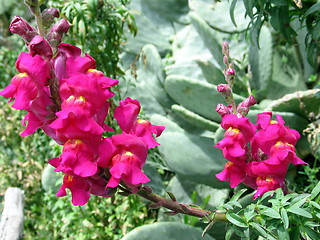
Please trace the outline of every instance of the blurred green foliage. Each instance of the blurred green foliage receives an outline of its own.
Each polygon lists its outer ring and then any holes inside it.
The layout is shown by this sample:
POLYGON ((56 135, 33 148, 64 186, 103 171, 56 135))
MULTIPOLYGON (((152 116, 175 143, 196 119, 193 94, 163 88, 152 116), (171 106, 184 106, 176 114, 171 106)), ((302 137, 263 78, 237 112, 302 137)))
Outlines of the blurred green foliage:
MULTIPOLYGON (((223 132, 219 125, 220 119, 214 110, 216 104, 224 101, 216 91, 216 85, 224 82, 222 58, 220 43, 225 40, 230 43, 230 49, 237 75, 234 91, 238 102, 252 93, 260 102, 249 116, 253 122, 258 112, 271 111, 283 115, 287 124, 299 130, 303 135, 297 146, 298 154, 310 165, 290 168, 287 177, 293 190, 310 192, 315 187, 319 188, 318 180, 320 176, 319 123, 319 62, 315 62, 318 52, 319 3, 302 0, 303 8, 299 8, 291 1, 261 1, 165 0, 161 1, 145 0, 120 1, 104 0, 74 1, 50 0, 45 5, 57 7, 72 25, 64 41, 78 46, 97 60, 98 68, 110 77, 120 77, 124 79, 117 93, 139 99, 143 107, 143 115, 154 124, 166 126, 166 130, 159 139, 159 151, 152 150, 145 172, 152 179, 150 186, 157 192, 163 194, 163 187, 174 194, 179 201, 189 204, 193 203, 211 210, 219 206, 228 212, 232 223, 227 234, 233 232, 242 237, 274 236, 279 235, 287 236, 285 230, 275 233, 273 227, 280 225, 277 217, 264 215, 263 222, 257 221, 265 205, 278 211, 279 204, 273 201, 252 203, 250 193, 235 200, 227 184, 217 180, 214 175, 222 170, 225 162, 220 151, 211 146, 223 137, 223 132), (245 208, 241 210, 237 201, 245 208), (264 225, 271 226, 268 231, 264 225)), ((187 227, 181 224, 153 224, 135 230, 124 239, 134 239, 141 234, 160 234, 167 230, 179 239, 172 229, 174 225, 178 232, 189 231, 190 235, 199 233, 198 228, 206 228, 197 218, 186 216, 167 217, 162 211, 151 211, 135 196, 105 199, 93 197, 87 205, 82 207, 72 207, 69 198, 58 198, 50 191, 44 192, 40 185, 41 173, 45 167, 47 160, 60 154, 61 148, 40 132, 24 139, 17 135, 23 130, 19 122, 24 114, 9 108, 9 104, 3 103, 0 119, 1 146, 0 150, 1 194, 10 186, 20 186, 26 193, 25 238, 52 239, 119 239, 133 228, 152 222, 157 218, 159 222, 175 221, 191 225, 187 227)), ((21 40, 9 34, 5 26, 16 13, 31 19, 24 7, 7 2, 1 13, 0 42, 0 71, 1 87, 5 86, 15 73, 14 64, 16 57, 23 48, 21 40)), ((290 211, 289 222, 300 231, 301 237, 311 236, 318 226, 306 225, 300 214, 297 219, 294 211, 290 211)), ((206 238, 224 239, 227 230, 224 223, 213 225, 206 238)), ((306 199, 299 208, 315 211, 319 206, 309 202, 316 200, 306 199)), ((284 207, 288 210, 300 196, 291 195, 284 207)))

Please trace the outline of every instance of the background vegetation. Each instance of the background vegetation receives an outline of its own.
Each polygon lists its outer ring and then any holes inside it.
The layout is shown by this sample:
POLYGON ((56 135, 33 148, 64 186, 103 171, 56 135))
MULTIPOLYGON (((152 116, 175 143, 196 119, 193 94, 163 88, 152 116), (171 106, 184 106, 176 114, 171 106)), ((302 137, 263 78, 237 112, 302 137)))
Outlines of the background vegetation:
MULTIPOLYGON (((280 237, 286 239, 296 236, 306 239, 315 239, 319 234, 319 198, 320 142, 319 55, 319 14, 320 4, 312 1, 298 1, 302 6, 292 1, 254 1, 172 0, 155 1, 149 0, 116 1, 110 0, 66 1, 50 0, 45 5, 57 7, 73 26, 64 41, 79 46, 97 60, 98 68, 108 76, 122 80, 117 92, 116 101, 125 96, 136 98, 142 103, 144 116, 157 124, 168 127, 159 140, 162 146, 150 153, 145 172, 152 180, 150 184, 157 193, 173 192, 180 202, 191 203, 213 210, 218 207, 228 213, 232 225, 217 223, 207 234, 206 239, 223 239, 233 233, 245 239, 263 237, 280 237), (298 153, 309 165, 290 168, 287 177, 291 190, 308 195, 291 195, 283 202, 257 200, 252 204, 250 192, 235 196, 226 183, 221 182, 213 176, 222 170, 225 162, 220 151, 211 146, 223 137, 219 115, 214 112, 216 104, 225 101, 216 90, 216 85, 224 82, 222 55, 220 45, 221 41, 228 41, 237 75, 234 92, 238 102, 252 93, 260 103, 251 111, 250 118, 255 119, 256 112, 272 111, 283 116, 287 124, 301 133, 302 137, 297 146, 298 153), (279 226, 279 218, 284 225, 279 226)), ((15 111, 2 99, 0 119, 0 192, 2 197, 8 186, 21 187, 26 193, 25 220, 25 239, 119 239, 130 240, 164 231, 173 239, 179 239, 185 234, 185 239, 197 239, 205 225, 193 217, 183 216, 167 216, 163 210, 150 210, 147 205, 135 196, 124 197, 118 196, 109 199, 94 197, 84 207, 72 207, 69 197, 57 198, 54 193, 61 179, 47 167, 47 160, 60 155, 61 148, 40 132, 24 139, 18 136, 23 129, 19 122, 25 113, 15 111), (128 233, 140 225, 147 225, 128 233)), ((5 87, 16 73, 14 63, 19 53, 26 50, 22 41, 9 33, 8 26, 13 16, 20 15, 32 22, 32 17, 22 3, 17 5, 14 1, 0 1, 0 44, 0 86, 5 87)), ((279 190, 275 196, 281 196, 279 190)))

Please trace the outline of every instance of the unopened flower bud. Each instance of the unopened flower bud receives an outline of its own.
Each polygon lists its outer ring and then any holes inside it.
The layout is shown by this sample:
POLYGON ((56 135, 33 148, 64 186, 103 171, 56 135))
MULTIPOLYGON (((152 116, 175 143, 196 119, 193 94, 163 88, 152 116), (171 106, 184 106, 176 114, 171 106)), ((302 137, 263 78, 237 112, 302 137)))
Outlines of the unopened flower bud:
POLYGON ((226 56, 228 57, 229 55, 229 46, 228 42, 223 42, 222 45, 222 53, 226 56))
POLYGON ((46 38, 50 44, 53 48, 57 48, 57 47, 61 41, 64 33, 67 33, 70 27, 70 25, 66 19, 61 19, 61 20, 54 24, 50 30, 50 32, 48 33, 46 38))
POLYGON ((228 68, 226 72, 227 75, 231 76, 235 75, 235 70, 232 68, 228 68))
POLYGON ((230 114, 232 113, 231 108, 229 108, 226 106, 220 103, 218 103, 216 107, 216 112, 222 117, 225 115, 230 114))
POLYGON ((238 117, 245 117, 248 113, 250 109, 249 108, 257 103, 254 97, 252 96, 250 96, 247 98, 242 102, 238 105, 237 109, 237 113, 238 117))
POLYGON ((51 59, 53 54, 52 55, 52 50, 49 44, 44 38, 39 35, 37 35, 37 36, 33 38, 28 47, 31 55, 35 55, 37 54, 44 57, 44 58, 48 58, 51 59))
POLYGON ((54 18, 58 18, 60 15, 59 10, 55 8, 48 8, 50 9, 45 9, 42 13, 42 17, 44 24, 46 27, 50 27, 52 25, 54 18))
POLYGON ((9 27, 10 31, 14 34, 18 34, 20 36, 28 43, 38 34, 35 28, 30 25, 27 21, 22 18, 18 16, 16 16, 12 21, 9 27))
POLYGON ((227 103, 232 104, 233 98, 232 94, 232 90, 228 84, 220 84, 218 85, 217 86, 217 91, 220 92, 225 99, 227 103))
POLYGON ((255 98, 251 95, 249 97, 244 100, 244 101, 239 104, 240 105, 244 107, 249 107, 255 105, 257 102, 255 98))
POLYGON ((221 84, 217 85, 217 91, 221 93, 224 93, 230 95, 231 93, 231 89, 229 85, 225 84, 221 84))

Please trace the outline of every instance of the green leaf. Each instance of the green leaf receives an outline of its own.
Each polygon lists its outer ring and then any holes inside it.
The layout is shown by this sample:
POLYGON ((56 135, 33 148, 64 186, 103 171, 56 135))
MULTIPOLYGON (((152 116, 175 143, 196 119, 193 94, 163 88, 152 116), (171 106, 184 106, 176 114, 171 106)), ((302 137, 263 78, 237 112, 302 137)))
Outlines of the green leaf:
MULTIPOLYGON (((221 122, 221 117, 214 109, 218 103, 223 103, 224 99, 221 94, 217 92, 216 85, 210 84, 205 82, 190 78, 182 76, 175 75, 171 75, 166 78, 165 83, 165 88, 170 97, 182 106, 189 110, 194 112, 204 117, 217 122, 221 122)), ((244 98, 236 94, 234 94, 235 101, 238 103, 244 100, 244 98)))
POLYGON ((205 45, 209 50, 219 66, 220 66, 222 70, 224 67, 223 59, 223 55, 221 49, 221 45, 217 38, 215 33, 213 29, 211 29, 207 23, 197 14, 193 12, 192 12, 188 15, 190 15, 191 21, 200 36, 203 41, 205 45))
POLYGON ((207 233, 212 227, 215 223, 215 221, 211 221, 204 229, 201 236, 204 237, 207 233))
POLYGON ((57 192, 59 190, 60 186, 57 185, 57 181, 58 181, 62 178, 61 174, 54 171, 55 168, 53 167, 49 164, 47 164, 42 173, 41 183, 44 190, 47 191, 57 192))
POLYGON ((274 191, 269 191, 265 193, 264 193, 262 197, 258 199, 258 203, 260 203, 267 198, 273 195, 274 193, 274 191))
POLYGON ((239 199, 247 190, 245 187, 244 189, 242 189, 238 191, 234 194, 230 200, 231 201, 238 201, 239 199))
POLYGON ((290 240, 290 236, 288 230, 287 230, 282 226, 281 225, 277 227, 277 230, 278 238, 282 240, 290 240))
POLYGON ((227 213, 226 216, 228 220, 229 221, 235 225, 239 227, 246 228, 248 225, 246 221, 240 216, 234 213, 227 213))
POLYGON ((254 16, 253 11, 254 5, 254 1, 250 0, 243 0, 244 5, 246 10, 246 14, 252 19, 254 16))
POLYGON ((234 8, 234 21, 238 24, 235 26, 232 19, 231 20, 231 15, 227 15, 231 6, 231 1, 210 1, 196 0, 194 1, 189 1, 189 6, 191 10, 195 12, 205 20, 210 26, 219 31, 228 33, 241 32, 246 30, 249 23, 250 19, 245 17, 245 8, 242 0, 237 0, 237 7, 234 8))
POLYGON ((225 82, 225 77, 221 70, 209 61, 199 60, 195 60, 195 61, 201 69, 203 75, 207 81, 209 83, 217 85, 225 82))
POLYGON ((317 203, 313 201, 308 202, 311 204, 309 205, 311 205, 319 210, 320 210, 320 205, 317 203))
POLYGON ((320 9, 320 4, 319 2, 313 5, 306 11, 304 15, 307 16, 311 14, 319 11, 320 9))
POLYGON ((262 226, 256 223, 252 222, 251 221, 250 226, 251 226, 256 230, 258 231, 261 236, 266 238, 267 237, 267 233, 262 226))
POLYGON ((238 0, 233 0, 231 3, 230 7, 229 12, 232 22, 234 25, 235 26, 237 27, 236 20, 235 22, 234 12, 237 1, 238 0))
POLYGON ((252 77, 253 85, 257 91, 258 96, 263 97, 268 88, 271 80, 273 64, 273 41, 270 29, 264 25, 261 29, 259 37, 259 46, 261 47, 251 45, 249 55, 249 61, 251 65, 252 77))
MULTIPOLYGON (((146 225, 136 228, 123 237, 121 240, 161 240, 165 239, 176 240, 186 239, 191 240, 197 240, 201 238, 201 230, 191 226, 180 223, 174 222, 160 222, 146 225)), ((202 238, 205 240, 214 240, 208 234, 202 238)))
POLYGON ((233 228, 230 228, 227 232, 225 236, 225 240, 230 240, 234 233, 234 232, 233 228))
POLYGON ((255 211, 255 206, 256 205, 252 204, 248 206, 244 209, 244 216, 246 220, 246 221, 250 221, 253 218, 258 215, 255 211))
POLYGON ((180 116, 185 120, 190 123, 200 128, 206 129, 210 131, 216 131, 219 127, 221 125, 213 121, 207 119, 191 111, 190 111, 182 106, 175 104, 171 106, 172 110, 180 116))
POLYGON ((156 46, 158 50, 161 54, 165 54, 171 48, 168 37, 148 18, 144 15, 133 12, 134 17, 138 28, 139 29, 135 37, 130 33, 127 34, 127 43, 125 47, 126 52, 131 52, 129 53, 137 54, 141 52, 142 47, 148 44, 152 44, 156 46))
POLYGON ((289 227, 289 220, 288 215, 285 209, 283 208, 281 208, 280 211, 281 218, 283 222, 285 230, 286 229, 290 228, 289 227))
POLYGON ((229 204, 230 203, 227 203, 223 204, 222 208, 223 207, 228 210, 234 210, 234 209, 233 205, 229 204))
POLYGON ((312 191, 311 194, 311 199, 310 197, 311 200, 315 198, 319 195, 320 191, 320 181, 319 181, 312 191))
POLYGON ((299 207, 301 207, 305 202, 306 204, 307 199, 312 195, 310 194, 303 193, 305 194, 300 194, 298 195, 294 198, 293 198, 291 202, 292 206, 299 207))
POLYGON ((217 189, 204 185, 195 183, 189 180, 183 179, 178 176, 174 176, 170 181, 166 190, 174 193, 176 199, 181 202, 188 204, 195 204, 199 206, 203 205, 206 200, 208 200, 208 195, 210 198, 208 202, 206 208, 210 209, 214 209, 218 206, 222 204, 228 196, 229 190, 227 189, 217 189), (198 194, 195 202, 193 196, 194 191, 198 194))
POLYGON ((300 231, 305 232, 310 238, 310 239, 314 240, 318 240, 320 239, 320 235, 319 232, 317 232, 312 229, 308 227, 300 227, 300 231))
POLYGON ((266 216, 268 216, 272 218, 281 219, 281 217, 279 213, 275 209, 267 207, 264 207, 260 210, 261 214, 262 214, 266 216))
POLYGON ((236 201, 229 201, 229 203, 236 207, 241 208, 242 208, 242 204, 241 206, 240 202, 236 201))
POLYGON ((294 205, 292 206, 291 207, 287 209, 287 211, 307 218, 312 218, 312 214, 311 214, 307 211, 294 205))
POLYGON ((298 91, 293 93, 287 94, 281 98, 276 100, 272 101, 265 110, 265 111, 269 111, 290 112, 295 113, 306 118, 308 118, 309 113, 313 112, 316 116, 319 112, 319 106, 316 104, 314 104, 317 100, 315 96, 316 93, 320 91, 319 89, 309 89, 311 90, 302 91, 298 91), (300 106, 302 102, 304 106, 303 109, 300 106))

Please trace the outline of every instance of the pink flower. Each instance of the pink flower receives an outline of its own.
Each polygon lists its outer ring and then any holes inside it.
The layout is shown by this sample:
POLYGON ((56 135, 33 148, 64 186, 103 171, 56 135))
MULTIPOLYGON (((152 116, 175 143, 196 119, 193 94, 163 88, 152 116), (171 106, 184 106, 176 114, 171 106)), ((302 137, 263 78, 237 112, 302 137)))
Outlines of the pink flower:
POLYGON ((17 98, 12 108, 23 110, 27 110, 30 105, 32 101, 42 94, 44 86, 48 84, 48 79, 50 78, 49 69, 46 62, 38 55, 32 56, 29 53, 21 53, 16 62, 16 67, 20 74, 16 75, 12 80, 10 85, 7 86, 0 94, 5 97, 11 98, 10 100, 11 102, 13 98, 17 98))
POLYGON ((244 179, 246 175, 246 173, 244 167, 245 166, 239 166, 235 164, 232 162, 227 162, 223 171, 217 174, 216 175, 217 178, 222 181, 226 181, 230 182, 230 187, 233 188, 234 188, 240 184, 244 179))
POLYGON ((251 140, 255 133, 256 128, 249 120, 248 118, 239 118, 236 116, 231 114, 229 115, 225 115, 222 120, 221 126, 225 129, 228 129, 225 133, 225 138, 216 144, 215 147, 223 150, 224 157, 228 160, 236 163, 242 165, 244 164, 247 157, 246 155, 247 149, 247 143, 251 140))
POLYGON ((258 115, 258 120, 257 118, 258 127, 259 131, 255 135, 251 142, 252 150, 253 157, 257 160, 259 160, 259 149, 264 153, 269 156, 271 155, 271 151, 272 147, 276 145, 277 142, 281 142, 290 145, 294 148, 289 147, 288 150, 295 151, 294 146, 300 137, 300 135, 297 131, 286 126, 284 126, 284 122, 281 116, 277 115, 277 121, 271 120, 272 113, 262 113, 258 115))
POLYGON ((51 76, 50 77, 49 67, 45 61, 41 56, 37 55, 33 56, 27 53, 23 52, 19 55, 19 56, 16 62, 16 66, 17 70, 21 73, 26 73, 31 77, 32 81, 34 81, 35 85, 40 88, 40 91, 43 87, 48 85, 48 80, 51 76))
POLYGON ((86 178, 80 177, 75 175, 65 174, 62 185, 58 191, 56 195, 60 197, 66 196, 66 191, 67 187, 71 192, 72 196, 72 204, 76 206, 83 205, 87 203, 90 197, 90 193, 99 196, 107 197, 111 197, 115 192, 110 189, 106 188, 106 182, 104 179, 97 175, 90 177, 86 178))
POLYGON ((69 78, 64 80, 64 81, 60 86, 60 96, 63 101, 67 99, 73 94, 76 98, 81 96, 87 99, 88 102, 94 107, 95 111, 99 111, 101 107, 103 107, 107 99, 111 98, 114 94, 108 90, 108 88, 118 83, 112 80, 108 83, 109 79, 104 77, 99 79, 93 77, 86 74, 77 73, 73 75, 69 78))
POLYGON ((95 114, 95 110, 89 101, 86 100, 86 98, 82 96, 78 97, 72 95, 62 103, 62 110, 56 113, 57 119, 49 125, 50 127, 56 130, 57 134, 63 143, 69 139, 82 139, 92 135, 101 135, 104 131, 103 127, 98 124, 93 118, 93 114, 95 114))
POLYGON ((58 47, 58 53, 57 55, 52 61, 54 68, 56 77, 61 81, 61 79, 67 78, 69 77, 66 70, 66 62, 68 58, 80 56, 81 54, 81 49, 77 47, 70 44, 65 43, 61 43, 58 47))
POLYGON ((165 127, 151 124, 149 121, 137 118, 140 110, 140 105, 139 101, 130 99, 128 96, 125 100, 120 100, 120 106, 117 107, 114 112, 114 117, 117 121, 120 127, 124 132, 136 135, 136 136, 141 138, 148 146, 148 148, 152 148, 159 145, 154 139, 154 135, 156 137, 160 136, 163 131, 164 131, 165 127))
POLYGON ((70 189, 72 196, 72 204, 76 206, 81 205, 83 205, 87 203, 90 197, 90 186, 88 182, 83 178, 76 176, 66 174, 63 179, 63 183, 56 195, 60 197, 66 196, 66 188, 70 189))
POLYGON ((132 100, 129 96, 125 99, 120 101, 120 105, 115 109, 114 113, 114 117, 117 121, 120 127, 124 132, 129 133, 132 128, 136 122, 139 113, 141 108, 138 100, 132 100))
POLYGON ((99 148, 99 153, 100 157, 98 160, 98 166, 103 167, 110 167, 109 171, 111 176, 108 182, 107 187, 114 188, 118 186, 121 180, 129 186, 131 186, 133 191, 137 190, 137 185, 150 181, 150 179, 141 171, 145 163, 148 151, 147 145, 139 138, 133 135, 123 133, 118 135, 114 135, 111 137, 104 139, 99 148))
POLYGON ((256 180, 257 188, 257 192, 254 194, 253 199, 254 200, 258 197, 262 196, 265 193, 269 191, 278 189, 283 187, 283 183, 279 182, 277 178, 269 177, 258 177, 256 180))
MULTIPOLYGON (((27 128, 19 135, 22 136, 27 136, 33 133, 39 128, 45 128, 48 133, 51 132, 48 126, 55 118, 54 112, 54 105, 50 97, 49 96, 48 89, 44 87, 42 92, 37 98, 33 100, 27 110, 28 114, 26 115, 22 121, 23 126, 24 124, 25 126, 27 121, 28 123, 27 128)), ((56 136, 54 135, 48 135, 51 137, 55 139, 56 141, 56 136)))
POLYGON ((11 106, 16 109, 22 110, 26 110, 34 99, 36 98, 38 94, 38 90, 35 84, 27 73, 21 73, 17 75, 11 80, 11 84, 6 87, 5 89, 0 92, 0 95, 10 99, 9 102, 13 100, 14 97, 15 99, 15 103, 11 106))
POLYGON ((63 152, 59 158, 54 158, 48 162, 56 167, 55 172, 63 172, 67 174, 74 174, 78 176, 84 177, 88 177, 92 176, 96 174, 98 170, 96 159, 97 157, 94 150, 98 148, 94 146, 94 140, 89 142, 78 139, 69 139, 64 145, 63 152))

